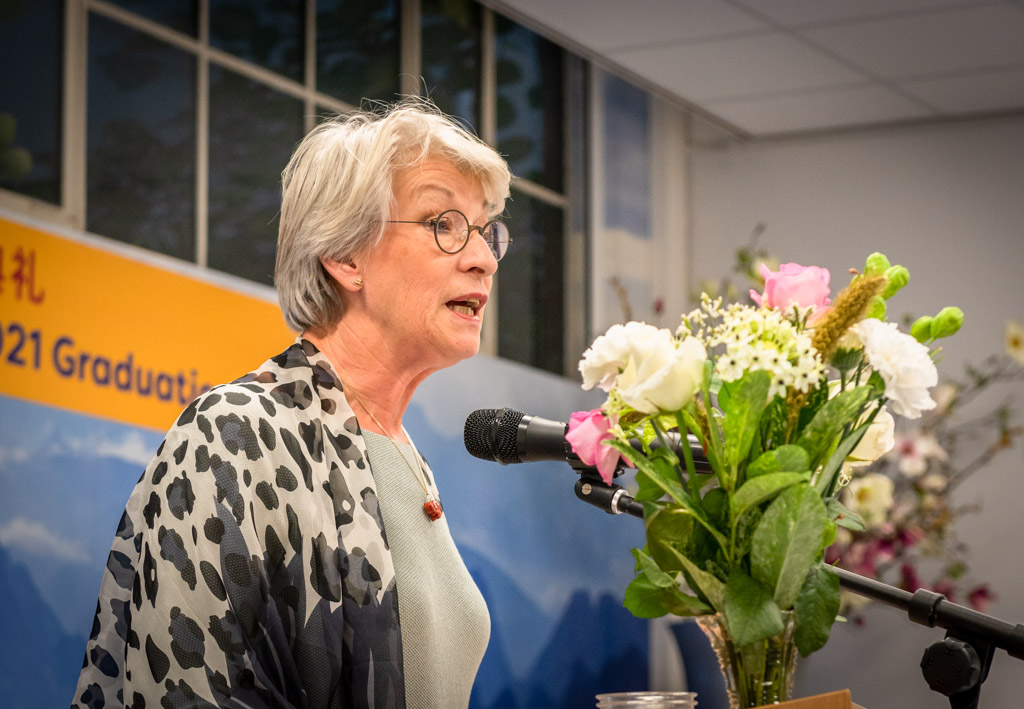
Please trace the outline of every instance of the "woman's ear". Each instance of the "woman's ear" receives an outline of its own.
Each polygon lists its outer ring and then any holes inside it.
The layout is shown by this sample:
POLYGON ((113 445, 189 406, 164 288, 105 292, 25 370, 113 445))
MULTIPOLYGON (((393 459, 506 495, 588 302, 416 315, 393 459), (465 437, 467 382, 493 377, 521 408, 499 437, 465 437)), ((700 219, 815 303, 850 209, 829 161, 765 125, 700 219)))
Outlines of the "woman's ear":
POLYGON ((353 292, 360 290, 363 286, 362 271, 353 261, 339 261, 322 258, 321 263, 329 275, 344 289, 353 292))

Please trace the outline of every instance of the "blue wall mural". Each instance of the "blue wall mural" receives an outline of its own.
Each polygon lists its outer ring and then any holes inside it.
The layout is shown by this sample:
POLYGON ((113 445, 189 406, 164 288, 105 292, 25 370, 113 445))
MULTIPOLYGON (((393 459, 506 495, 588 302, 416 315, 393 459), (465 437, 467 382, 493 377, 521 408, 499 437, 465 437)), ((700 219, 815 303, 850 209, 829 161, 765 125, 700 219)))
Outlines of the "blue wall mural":
MULTIPOLYGON (((479 357, 432 376, 422 385, 407 414, 405 424, 435 471, 454 538, 486 599, 492 615, 492 634, 470 705, 476 709, 593 707, 595 693, 646 688, 648 664, 647 622, 633 618, 621 605, 622 593, 633 573, 629 548, 643 543, 639 520, 608 515, 575 499, 575 475, 566 464, 544 463, 504 466, 472 458, 462 446, 464 418, 474 409, 508 407, 559 420, 600 402, 571 382, 502 360, 479 357)), ((100 578, 117 521, 129 493, 162 438, 162 433, 0 396, 0 593, 0 692, 8 709, 44 709, 69 705, 92 620, 100 578)))

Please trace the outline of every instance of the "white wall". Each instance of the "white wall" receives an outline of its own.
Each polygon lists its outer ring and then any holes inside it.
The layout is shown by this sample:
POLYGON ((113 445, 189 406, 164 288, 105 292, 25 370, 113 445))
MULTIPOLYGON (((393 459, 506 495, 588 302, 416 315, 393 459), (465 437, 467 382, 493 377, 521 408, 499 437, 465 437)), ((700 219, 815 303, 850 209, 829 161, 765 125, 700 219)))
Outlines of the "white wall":
MULTIPOLYGON (((1003 348, 1003 327, 1007 318, 1024 321, 1024 116, 700 148, 691 151, 691 238, 689 268, 691 283, 725 274, 735 252, 759 222, 767 227, 761 243, 783 260, 830 267, 836 289, 847 282, 846 268, 863 266, 864 256, 877 249, 910 269, 911 285, 890 302, 890 316, 932 314, 944 304, 960 305, 968 317, 960 335, 948 341, 939 373, 961 376, 965 361, 977 362, 1003 348)), ((867 628, 838 627, 826 649, 805 662, 798 692, 804 695, 850 686, 855 701, 871 709, 948 707, 945 699, 927 689, 917 664, 926 645, 942 639, 942 631, 913 625, 897 610, 880 606, 871 610, 867 628)), ((1019 500, 1024 496, 1024 457, 1019 444, 958 491, 960 502, 981 502, 982 514, 963 518, 958 527, 971 550, 971 575, 991 582, 999 597, 987 612, 1011 623, 1024 623, 1024 549, 1019 500)), ((1024 664, 999 651, 981 695, 981 707, 1016 707, 1024 693, 1024 664)), ((1024 393, 1019 388, 1003 395, 1013 396, 1019 409, 1024 409, 1024 393)))

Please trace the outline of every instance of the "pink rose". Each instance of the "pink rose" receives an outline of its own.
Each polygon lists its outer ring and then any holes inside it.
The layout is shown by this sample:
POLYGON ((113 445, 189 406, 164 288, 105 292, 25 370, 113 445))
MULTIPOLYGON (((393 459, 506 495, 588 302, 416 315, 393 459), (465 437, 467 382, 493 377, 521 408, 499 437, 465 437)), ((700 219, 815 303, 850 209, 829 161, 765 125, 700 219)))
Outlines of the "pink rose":
POLYGON ((587 412, 576 412, 571 415, 568 432, 566 438, 572 449, 585 465, 596 466, 602 478, 607 484, 611 484, 619 456, 618 450, 603 443, 614 437, 610 430, 613 424, 600 408, 587 412))
POLYGON ((765 287, 763 295, 751 289, 750 297, 760 306, 784 310, 796 305, 801 308, 812 306, 819 311, 825 308, 830 302, 828 297, 829 293, 830 272, 826 269, 814 266, 805 267, 795 263, 781 264, 778 272, 771 271, 763 262, 760 267, 761 274, 765 281, 765 287))

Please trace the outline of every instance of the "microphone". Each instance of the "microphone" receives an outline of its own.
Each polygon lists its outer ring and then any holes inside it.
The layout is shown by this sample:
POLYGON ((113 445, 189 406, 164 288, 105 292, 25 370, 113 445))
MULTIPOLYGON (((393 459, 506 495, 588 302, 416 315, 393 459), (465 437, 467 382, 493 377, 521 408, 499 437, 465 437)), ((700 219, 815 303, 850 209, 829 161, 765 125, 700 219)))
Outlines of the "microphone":
MULTIPOLYGON (((568 423, 541 418, 511 409, 477 409, 467 417, 464 428, 464 443, 468 452, 475 457, 504 465, 551 460, 565 462, 575 468, 586 467, 574 452, 565 438, 568 428, 568 423)), ((700 443, 692 434, 686 438, 698 472, 709 473, 711 469, 700 443)), ((681 438, 678 433, 666 433, 667 442, 679 458, 683 459, 681 438)), ((635 438, 629 442, 636 450, 642 450, 642 443, 635 438)), ((658 448, 661 444, 658 439, 650 443, 650 448, 658 448)))

